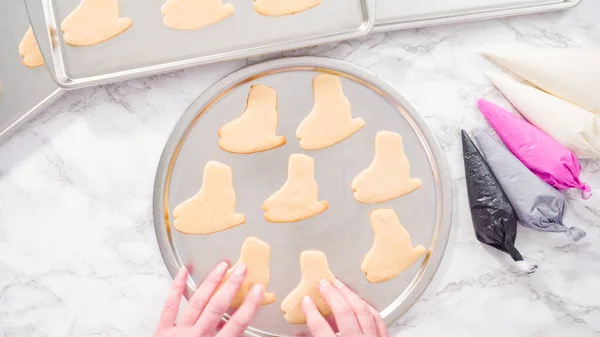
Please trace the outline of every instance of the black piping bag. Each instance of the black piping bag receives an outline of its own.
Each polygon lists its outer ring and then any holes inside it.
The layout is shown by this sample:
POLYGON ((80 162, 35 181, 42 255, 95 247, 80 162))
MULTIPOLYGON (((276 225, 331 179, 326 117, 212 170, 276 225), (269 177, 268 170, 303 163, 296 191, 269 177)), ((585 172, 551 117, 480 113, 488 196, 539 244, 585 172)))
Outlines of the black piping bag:
POLYGON ((563 232, 571 241, 576 242, 585 236, 587 232, 575 227, 567 227, 562 223, 566 204, 564 195, 540 179, 533 173, 507 149, 488 134, 481 130, 477 130, 472 133, 489 166, 510 202, 520 222, 524 226, 541 231, 552 232, 563 232))
POLYGON ((525 261, 520 253, 514 246, 517 234, 517 217, 507 197, 481 154, 465 131, 461 129, 464 162, 468 195, 471 214, 476 236, 479 241, 502 251, 510 255, 524 273, 533 273, 538 267, 525 261))

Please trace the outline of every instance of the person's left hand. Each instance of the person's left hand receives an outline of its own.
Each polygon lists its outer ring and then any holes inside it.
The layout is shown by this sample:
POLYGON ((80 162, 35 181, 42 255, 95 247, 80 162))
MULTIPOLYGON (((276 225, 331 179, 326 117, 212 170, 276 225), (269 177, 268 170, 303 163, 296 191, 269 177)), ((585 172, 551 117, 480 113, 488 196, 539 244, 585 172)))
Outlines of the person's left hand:
POLYGON ((184 267, 175 278, 170 292, 166 300, 159 322, 155 337, 235 337, 242 336, 244 331, 255 316, 261 304, 263 293, 262 286, 258 284, 254 286, 241 306, 223 326, 217 331, 221 324, 223 315, 228 309, 232 300, 237 293, 246 275, 246 267, 242 264, 237 265, 223 286, 219 288, 229 267, 226 262, 220 262, 211 272, 203 283, 196 289, 187 306, 176 323, 181 298, 186 288, 188 272, 184 267))

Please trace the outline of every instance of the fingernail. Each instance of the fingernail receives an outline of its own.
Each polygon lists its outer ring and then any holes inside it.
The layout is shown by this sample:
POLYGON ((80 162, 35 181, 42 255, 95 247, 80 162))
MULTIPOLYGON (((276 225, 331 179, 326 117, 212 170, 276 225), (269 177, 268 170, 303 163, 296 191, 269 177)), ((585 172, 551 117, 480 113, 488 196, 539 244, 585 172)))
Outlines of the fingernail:
POLYGON ((224 274, 228 268, 228 264, 224 261, 223 261, 218 264, 216 269, 216 273, 220 275, 224 274))
POLYGON ((246 270, 246 266, 242 263, 240 263, 235 269, 235 271, 234 271, 236 275, 241 276, 245 274, 246 270))
POLYGON ((263 286, 260 284, 255 284, 252 289, 252 293, 255 297, 262 298, 263 294, 263 286))
POLYGON ((188 272, 186 268, 184 266, 178 273, 175 278, 174 281, 180 284, 182 284, 186 282, 187 280, 188 272))
POLYGON ((305 296, 304 296, 302 300, 304 305, 312 306, 313 304, 312 299, 307 295, 305 296))
POLYGON ((323 279, 321 279, 319 283, 319 286, 322 288, 327 288, 331 287, 331 285, 327 280, 323 279))
POLYGON ((333 283, 336 287, 337 288, 341 290, 343 290, 347 288, 346 285, 345 285, 340 281, 338 279, 334 279, 333 283))

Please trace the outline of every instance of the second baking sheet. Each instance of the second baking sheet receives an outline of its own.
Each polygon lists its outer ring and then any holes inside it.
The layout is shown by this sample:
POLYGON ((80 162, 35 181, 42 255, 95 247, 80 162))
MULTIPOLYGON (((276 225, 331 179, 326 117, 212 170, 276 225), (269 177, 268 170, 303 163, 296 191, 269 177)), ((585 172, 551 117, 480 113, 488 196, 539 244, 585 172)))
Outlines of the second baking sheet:
POLYGON ((577 5, 581 0, 449 0, 424 0, 420 1, 406 0, 378 0, 377 7, 376 21, 374 31, 387 31, 461 22, 507 16, 528 14, 569 8, 577 5))
MULTIPOLYGON (((201 29, 189 31, 174 30, 164 25, 161 10, 164 0, 120 0, 121 17, 130 17, 133 21, 133 26, 119 36, 97 45, 85 47, 74 47, 64 43, 59 26, 63 19, 79 4, 78 0, 26 0, 37 35, 44 31, 45 21, 51 28, 51 33, 56 31, 57 42, 52 53, 48 52, 49 47, 44 49, 46 57, 51 56, 55 62, 55 73, 60 86, 72 88, 115 81, 201 64, 274 52, 364 35, 371 30, 374 19, 374 0, 323 1, 320 5, 296 14, 277 17, 260 15, 253 8, 254 0, 225 0, 224 3, 232 3, 236 9, 233 15, 218 23, 201 29)), ((46 34, 45 43, 48 47, 48 39, 46 34)))

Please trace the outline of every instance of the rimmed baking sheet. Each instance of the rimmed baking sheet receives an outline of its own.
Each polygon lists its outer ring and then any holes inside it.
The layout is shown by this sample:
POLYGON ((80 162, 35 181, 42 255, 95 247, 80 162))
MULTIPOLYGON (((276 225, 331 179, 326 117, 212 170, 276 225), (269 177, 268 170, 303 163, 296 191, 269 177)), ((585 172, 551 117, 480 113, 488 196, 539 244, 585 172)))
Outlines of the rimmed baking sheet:
POLYGON ((169 271, 174 276, 184 264, 193 271, 188 282, 188 292, 192 292, 213 265, 222 259, 237 260, 242 242, 249 236, 256 236, 273 247, 270 266, 271 280, 267 290, 276 293, 277 301, 262 308, 247 334, 254 336, 290 336, 305 329, 304 325, 295 326, 285 323, 280 308, 281 301, 297 284, 300 278, 299 254, 306 249, 321 249, 327 256, 332 271, 380 311, 388 323, 395 321, 418 299, 433 277, 443 256, 450 231, 452 208, 452 195, 448 169, 437 141, 419 114, 393 87, 362 68, 340 61, 324 58, 305 57, 275 60, 254 65, 235 72, 217 83, 198 98, 186 111, 169 138, 160 161, 156 177, 153 203, 155 228, 159 245, 169 271), (172 225, 172 212, 174 207, 196 193, 202 184, 202 169, 208 160, 216 160, 231 166, 236 194, 236 211, 246 214, 246 224, 210 235, 188 235, 177 232, 172 225), (341 77, 344 92, 352 104, 353 116, 365 118, 366 126, 348 139, 330 148, 316 151, 305 151, 301 149, 295 136, 296 127, 312 108, 312 78, 322 72, 335 74, 341 77), (375 135, 380 129, 401 133, 413 175, 422 179, 424 186, 411 194, 377 205, 360 204, 353 199, 350 181, 373 160, 375 135), (218 147, 218 129, 243 111, 249 89, 254 83, 272 86, 278 93, 279 135, 287 136, 287 144, 271 151, 249 155, 238 155, 225 152, 218 147), (378 208, 393 208, 415 243, 427 247, 428 253, 400 276, 384 283, 370 284, 360 269, 361 261, 374 242, 368 212, 378 208), (315 159, 315 176, 319 186, 319 199, 328 201, 330 206, 324 213, 297 223, 273 224, 263 219, 262 202, 287 180, 288 156, 293 153, 306 153, 315 159))
POLYGON ((259 15, 253 8, 253 1, 239 0, 224 0, 235 5, 236 11, 232 16, 216 24, 196 30, 182 31, 169 28, 163 25, 161 7, 165 0, 136 0, 120 1, 121 16, 131 17, 133 26, 118 36, 94 46, 76 47, 65 44, 59 24, 78 4, 80 0, 25 0, 45 57, 53 63, 53 75, 60 87, 73 88, 117 81, 179 69, 191 66, 288 50, 365 35, 372 29, 375 15, 375 0, 323 1, 320 5, 297 14, 277 17, 259 15), (54 42, 51 47, 49 40, 54 42))

